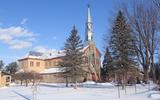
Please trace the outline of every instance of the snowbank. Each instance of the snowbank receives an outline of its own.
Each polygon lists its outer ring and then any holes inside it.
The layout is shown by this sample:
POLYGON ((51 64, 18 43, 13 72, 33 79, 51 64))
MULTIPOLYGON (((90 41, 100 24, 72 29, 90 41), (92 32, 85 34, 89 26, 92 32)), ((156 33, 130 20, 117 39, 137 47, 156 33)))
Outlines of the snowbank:
POLYGON ((0 87, 0 89, 5 89, 10 87, 4 86, 2 87, 0 87))
POLYGON ((150 98, 152 99, 159 100, 160 100, 160 94, 151 94, 150 98))
POLYGON ((97 83, 97 85, 105 86, 110 87, 114 87, 114 85, 110 83, 106 82, 107 83, 97 83))
POLYGON ((54 87, 60 87, 61 88, 66 87, 66 84, 64 83, 40 83, 41 86, 54 87))
POLYGON ((16 86, 18 84, 15 83, 11 83, 10 86, 16 86))
POLYGON ((93 81, 87 81, 83 83, 83 85, 87 84, 85 85, 90 84, 97 84, 93 81))
POLYGON ((88 81, 83 83, 82 82, 83 87, 92 88, 113 88, 115 86, 112 84, 107 82, 105 83, 97 83, 93 81, 88 81))
MULTIPOLYGON (((110 83, 105 82, 107 83, 97 83, 93 81, 87 81, 83 83, 77 83, 78 87, 89 88, 114 88, 114 85, 110 83)), ((57 87, 62 88, 66 87, 66 84, 64 83, 43 83, 39 84, 42 86, 53 87, 57 87)), ((73 87, 73 83, 69 83, 68 86, 69 87, 73 87)))

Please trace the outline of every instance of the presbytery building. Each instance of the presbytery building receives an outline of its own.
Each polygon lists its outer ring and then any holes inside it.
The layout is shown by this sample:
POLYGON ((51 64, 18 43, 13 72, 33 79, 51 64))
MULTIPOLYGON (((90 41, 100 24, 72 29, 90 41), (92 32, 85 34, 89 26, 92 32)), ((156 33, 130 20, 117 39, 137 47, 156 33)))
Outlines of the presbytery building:
MULTIPOLYGON (((65 80, 63 76, 64 71, 64 67, 59 66, 59 62, 62 61, 62 57, 66 56, 65 55, 63 50, 56 51, 54 50, 55 51, 50 51, 43 53, 32 51, 28 53, 25 57, 19 59, 19 64, 20 70, 18 71, 24 71, 28 72, 29 71, 33 71, 41 74, 43 79, 41 80, 44 82, 65 82, 65 80)), ((80 78, 83 79, 84 79, 96 81, 100 80, 100 70, 101 64, 100 57, 101 59, 101 54, 96 45, 93 39, 93 35, 92 22, 91 17, 90 8, 88 5, 88 10, 87 15, 85 35, 84 46, 82 52, 84 52, 86 67, 87 68, 85 68, 88 73, 86 77, 80 78)), ((82 79, 81 81, 83 81, 82 79)))

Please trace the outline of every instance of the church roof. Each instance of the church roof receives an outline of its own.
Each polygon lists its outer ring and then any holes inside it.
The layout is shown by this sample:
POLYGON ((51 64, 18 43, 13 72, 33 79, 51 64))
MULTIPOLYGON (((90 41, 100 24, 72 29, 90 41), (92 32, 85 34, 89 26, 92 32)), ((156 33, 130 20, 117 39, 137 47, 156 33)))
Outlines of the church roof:
MULTIPOLYGON (((83 52, 85 52, 89 47, 89 45, 88 45, 83 48, 83 52)), ((100 57, 101 55, 101 54, 97 47, 95 47, 96 51, 99 55, 100 57)))

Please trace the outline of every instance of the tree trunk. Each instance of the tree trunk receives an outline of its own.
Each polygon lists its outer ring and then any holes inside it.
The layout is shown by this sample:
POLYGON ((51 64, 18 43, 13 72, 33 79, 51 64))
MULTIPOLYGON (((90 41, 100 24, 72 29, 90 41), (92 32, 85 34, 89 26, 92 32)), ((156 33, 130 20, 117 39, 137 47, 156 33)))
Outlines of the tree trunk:
POLYGON ((66 76, 66 87, 68 87, 68 76, 66 76))
POLYGON ((143 81, 146 85, 148 82, 148 77, 149 79, 148 73, 148 69, 144 68, 144 74, 143 81))
POLYGON ((127 84, 127 69, 125 72, 124 80, 125 90, 125 95, 127 91, 126 92, 127 84))
POLYGON ((21 81, 21 87, 22 85, 22 79, 21 81))
POLYGON ((26 87, 28 87, 28 80, 24 81, 26 82, 26 87))
POLYGON ((149 52, 148 54, 149 50, 149 46, 148 48, 149 44, 149 35, 147 33, 147 36, 145 40, 145 50, 146 48, 145 52, 146 60, 145 60, 144 73, 144 79, 145 83, 148 83, 149 79, 149 72, 148 74, 149 66, 149 52))
POLYGON ((137 89, 136 82, 135 83, 135 93, 137 93, 137 89))
POLYGON ((152 65, 152 71, 151 69, 152 73, 153 82, 156 83, 156 77, 154 64, 154 58, 152 58, 152 62, 151 67, 152 65))
POLYGON ((158 82, 159 87, 160 85, 160 77, 159 75, 158 82))
POLYGON ((77 89, 77 81, 75 81, 74 89, 77 89))
POLYGON ((122 83, 122 90, 126 89, 125 88, 124 83, 124 76, 123 74, 122 83))
POLYGON ((156 77, 154 63, 154 55, 155 51, 154 53, 155 49, 155 32, 153 30, 151 38, 152 42, 151 40, 152 43, 150 44, 152 44, 150 53, 151 55, 151 64, 153 77, 151 78, 153 78, 153 82, 156 83, 156 77))
POLYGON ((33 87, 35 83, 35 80, 33 80, 33 87))
POLYGON ((119 83, 118 86, 118 98, 120 98, 120 92, 119 83))

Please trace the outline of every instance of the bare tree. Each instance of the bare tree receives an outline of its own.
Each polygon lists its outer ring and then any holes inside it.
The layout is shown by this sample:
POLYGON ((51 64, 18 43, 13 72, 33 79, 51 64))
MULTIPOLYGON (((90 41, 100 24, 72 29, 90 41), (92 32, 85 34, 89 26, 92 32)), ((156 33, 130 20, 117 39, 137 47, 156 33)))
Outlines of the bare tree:
POLYGON ((13 77, 14 79, 20 81, 21 86, 22 86, 24 78, 23 74, 24 75, 21 71, 20 73, 16 73, 13 77))
POLYGON ((154 63, 155 53, 158 43, 159 38, 158 33, 158 26, 159 28, 158 21, 158 10, 153 3, 154 2, 150 2, 147 4, 142 1, 144 0, 142 0, 134 2, 132 7, 129 8, 132 8, 128 10, 127 7, 124 7, 124 10, 126 13, 130 22, 130 23, 132 30, 133 33, 136 38, 136 44, 137 58, 139 62, 143 68, 144 72, 144 82, 146 82, 147 83, 149 79, 149 74, 148 74, 150 70, 152 71, 153 75, 153 81, 155 81, 155 70, 154 63))
POLYGON ((155 5, 160 9, 160 1, 158 0, 152 0, 155 5))
POLYGON ((19 72, 21 73, 16 73, 14 76, 15 79, 21 81, 21 86, 24 80, 27 88, 29 82, 30 82, 34 83, 32 84, 35 85, 35 83, 39 83, 42 78, 40 74, 35 72, 19 72))

